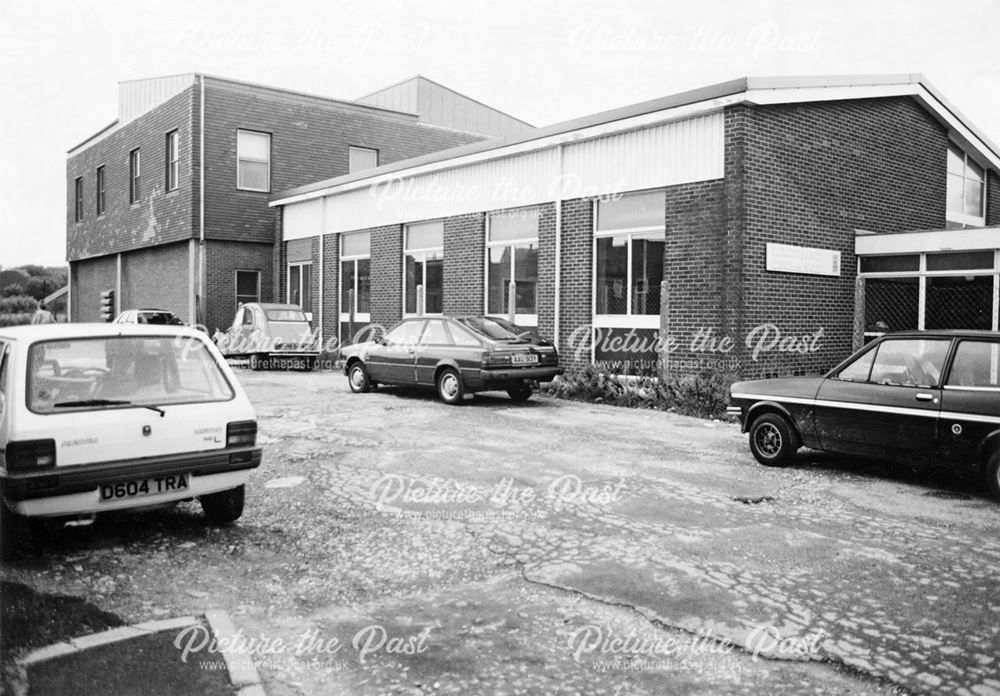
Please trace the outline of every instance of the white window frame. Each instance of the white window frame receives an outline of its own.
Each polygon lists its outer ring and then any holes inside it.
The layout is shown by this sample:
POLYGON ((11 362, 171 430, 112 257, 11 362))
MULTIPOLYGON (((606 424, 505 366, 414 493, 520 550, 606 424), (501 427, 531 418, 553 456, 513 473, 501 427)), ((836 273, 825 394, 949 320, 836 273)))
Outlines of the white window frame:
MULTIPOLYGON (((510 314, 500 313, 489 313, 489 287, 490 249, 497 248, 511 247, 510 262, 510 277, 515 279, 515 258, 514 247, 533 244, 540 252, 539 236, 492 242, 490 241, 491 218, 493 214, 487 214, 485 228, 484 282, 483 299, 483 311, 486 316, 508 319, 510 314)), ((536 313, 526 314, 517 313, 515 307, 515 322, 519 325, 527 327, 538 327, 537 303, 538 299, 536 292, 536 313)), ((536 206, 532 205, 530 209, 538 210, 539 220, 542 210, 536 206)), ((495 214, 516 213, 516 211, 500 211, 495 214)))
POLYGON ((166 133, 166 178, 165 185, 167 193, 179 189, 179 132, 177 128, 166 133))
POLYGON ((238 190, 261 192, 270 192, 271 188, 271 161, 273 156, 272 145, 272 134, 268 132, 249 129, 237 129, 236 146, 237 169, 236 186, 238 190), (266 136, 267 140, 268 154, 266 159, 258 159, 250 157, 241 157, 239 150, 239 133, 266 136), (240 167, 243 161, 266 164, 267 168, 267 186, 264 188, 256 188, 241 185, 240 167))
MULTIPOLYGON (((432 313, 426 311, 426 274, 428 255, 439 254, 443 262, 443 219, 434 219, 417 222, 412 225, 421 225, 429 223, 440 222, 442 226, 442 245, 435 247, 408 248, 408 240, 411 224, 404 225, 404 233, 402 259, 402 316, 405 318, 423 316, 438 316, 443 314, 443 300, 442 304, 442 312, 432 313), (416 284, 424 289, 424 306, 425 312, 422 314, 406 312, 407 299, 406 284, 406 256, 414 256, 415 260, 422 264, 423 276, 421 283, 416 284)), ((442 278, 442 296, 444 291, 442 278)), ((416 307, 421 303, 417 302, 416 307)))
MULTIPOLYGON (((361 260, 367 260, 371 263, 371 251, 367 254, 343 254, 343 241, 345 234, 340 235, 340 261, 342 265, 344 262, 352 262, 354 267, 354 288, 353 300, 356 308, 358 295, 358 276, 357 262, 361 260)), ((343 279, 342 266, 338 270, 338 302, 341 302, 343 297, 343 279)), ((371 312, 355 312, 355 322, 371 322, 371 312)), ((345 311, 342 305, 339 317, 340 322, 345 323, 350 322, 350 308, 345 311)), ((369 278, 372 269, 369 265, 369 278)), ((345 233, 348 234, 357 234, 355 233, 345 233)))
POLYGON ((83 222, 84 218, 84 178, 81 176, 74 179, 74 222, 77 223, 83 222))
POLYGON ((99 165, 95 171, 95 210, 98 217, 104 215, 107 209, 106 202, 106 183, 107 171, 105 165, 99 165))
POLYGON ((293 305, 292 296, 292 286, 291 271, 293 267, 299 267, 299 279, 298 288, 300 300, 304 294, 303 290, 304 288, 303 277, 301 269, 303 267, 308 266, 310 270, 309 286, 310 302, 308 307, 299 303, 308 320, 312 321, 312 290, 311 286, 312 282, 312 261, 299 261, 287 263, 286 284, 286 302, 293 305))
POLYGON ((349 149, 349 173, 364 171, 375 168, 379 166, 379 161, 380 153, 378 149, 359 146, 349 146, 348 151, 349 149), (374 153, 375 157, 375 164, 370 167, 355 168, 353 165, 353 155, 355 152, 362 153, 374 153))
POLYGON ((971 158, 965 150, 953 143, 949 143, 948 150, 962 154, 963 169, 962 174, 962 212, 955 212, 948 209, 947 196, 947 186, 951 179, 951 173, 946 170, 946 221, 968 227, 984 227, 986 218, 988 187, 989 169, 976 162, 977 166, 983 169, 983 181, 979 184, 981 188, 980 199, 980 214, 976 216, 969 215, 964 211, 966 187, 972 182, 969 176, 970 169, 969 164, 971 158))
POLYGON ((129 152, 129 204, 133 205, 141 202, 141 155, 140 148, 135 148, 129 152))
POLYGON ((234 295, 237 307, 248 302, 261 302, 261 280, 262 272, 258 269, 234 269, 234 295), (241 301, 238 291, 238 277, 240 273, 252 273, 256 274, 256 300, 241 301))

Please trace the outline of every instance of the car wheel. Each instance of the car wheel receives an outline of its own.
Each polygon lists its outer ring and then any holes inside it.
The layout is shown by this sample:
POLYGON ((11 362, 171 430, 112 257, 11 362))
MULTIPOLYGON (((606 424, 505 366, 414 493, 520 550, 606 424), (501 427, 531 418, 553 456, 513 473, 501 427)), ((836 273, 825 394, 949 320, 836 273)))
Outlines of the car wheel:
POLYGON ((1000 500, 1000 449, 997 449, 987 461, 985 469, 987 487, 990 493, 996 500, 1000 500))
POLYGON ((348 377, 350 389, 354 393, 364 393, 369 391, 372 385, 367 372, 362 362, 359 361, 352 364, 348 371, 348 377))
POLYGON ((451 405, 455 405, 462 402, 464 395, 464 388, 459 374, 454 368, 446 368, 439 373, 437 380, 437 389, 439 397, 444 403, 451 405))
POLYGON ((243 484, 239 487, 215 493, 200 496, 201 505, 209 522, 215 525, 226 525, 238 519, 242 514, 244 506, 245 488, 243 484))
POLYGON ((784 466, 789 463, 799 447, 796 434, 792 427, 784 417, 773 413, 768 413, 755 418, 749 432, 750 449, 756 459, 762 464, 768 466, 784 466))
POLYGON ((533 391, 530 386, 521 386, 507 389, 507 392, 512 400, 516 402, 526 402, 532 395, 533 391))

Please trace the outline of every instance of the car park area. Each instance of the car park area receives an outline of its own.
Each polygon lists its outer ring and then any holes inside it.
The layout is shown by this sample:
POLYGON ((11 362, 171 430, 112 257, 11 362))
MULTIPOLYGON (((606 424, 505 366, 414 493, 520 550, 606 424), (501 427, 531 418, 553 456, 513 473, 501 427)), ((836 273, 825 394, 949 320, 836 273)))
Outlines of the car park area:
POLYGON ((882 464, 802 449, 785 468, 762 467, 751 457, 739 424, 539 398, 517 404, 504 392, 484 392, 456 407, 441 403, 432 392, 389 387, 353 394, 343 373, 259 372, 235 370, 256 411, 263 463, 249 475, 244 515, 229 527, 206 526, 196 503, 139 514, 116 511, 87 527, 56 530, 36 524, 21 527, 1 576, 41 591, 78 595, 132 623, 222 608, 230 614, 270 696, 330 693, 567 693, 644 694, 677 693, 1000 694, 996 631, 1000 621, 1000 506, 990 500, 981 479, 928 468, 882 464))

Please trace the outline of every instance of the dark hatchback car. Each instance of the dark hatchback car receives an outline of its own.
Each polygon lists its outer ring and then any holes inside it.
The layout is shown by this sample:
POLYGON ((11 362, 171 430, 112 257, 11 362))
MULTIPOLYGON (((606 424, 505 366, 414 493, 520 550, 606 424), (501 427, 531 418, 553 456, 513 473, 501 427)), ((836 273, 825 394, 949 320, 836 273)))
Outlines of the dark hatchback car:
POLYGON ((918 462, 982 473, 993 496, 1000 499, 1000 332, 953 331, 892 333, 873 341, 824 376, 775 379, 737 383, 731 386, 729 414, 740 418, 754 457, 764 465, 777 466, 788 464, 799 446, 902 463, 918 462))
POLYGON ((407 318, 378 339, 345 347, 342 353, 351 390, 356 393, 365 392, 381 384, 433 386, 443 402, 455 405, 476 391, 506 390, 514 401, 524 401, 531 397, 535 383, 549 381, 562 372, 555 347, 535 335, 531 329, 524 329, 508 322, 481 316, 434 316, 407 318))

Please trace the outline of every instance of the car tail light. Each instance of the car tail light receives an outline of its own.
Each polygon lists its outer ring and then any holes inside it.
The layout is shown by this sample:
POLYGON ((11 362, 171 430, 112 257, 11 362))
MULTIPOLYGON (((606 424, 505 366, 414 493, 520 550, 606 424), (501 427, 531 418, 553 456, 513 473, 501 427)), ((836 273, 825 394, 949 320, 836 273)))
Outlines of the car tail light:
POLYGON ((507 366, 511 365, 511 356, 507 353, 496 353, 488 352, 483 355, 482 360, 482 367, 488 367, 507 366))
POLYGON ((256 444, 257 425, 257 421, 240 421, 227 423, 227 432, 226 447, 252 446, 256 444))
POLYGON ((44 439, 16 442, 12 442, 7 445, 5 454, 7 471, 12 472, 19 472, 30 471, 39 469, 54 468, 56 463, 56 448, 54 439, 44 439))

